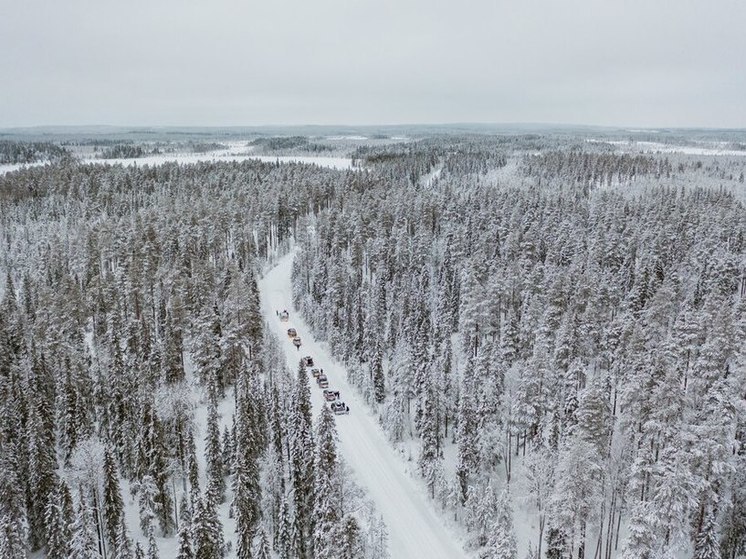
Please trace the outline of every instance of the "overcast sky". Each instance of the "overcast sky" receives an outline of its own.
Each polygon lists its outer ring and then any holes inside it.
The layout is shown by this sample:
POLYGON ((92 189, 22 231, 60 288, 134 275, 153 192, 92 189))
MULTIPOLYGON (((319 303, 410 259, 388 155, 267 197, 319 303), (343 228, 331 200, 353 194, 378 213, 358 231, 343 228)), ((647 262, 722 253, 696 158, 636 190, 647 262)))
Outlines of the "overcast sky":
POLYGON ((656 127, 671 126, 746 127, 746 2, 742 0, 460 0, 456 1, 418 0, 0 0, 0 127, 59 124, 176 125, 363 124, 482 122, 566 123, 656 127))

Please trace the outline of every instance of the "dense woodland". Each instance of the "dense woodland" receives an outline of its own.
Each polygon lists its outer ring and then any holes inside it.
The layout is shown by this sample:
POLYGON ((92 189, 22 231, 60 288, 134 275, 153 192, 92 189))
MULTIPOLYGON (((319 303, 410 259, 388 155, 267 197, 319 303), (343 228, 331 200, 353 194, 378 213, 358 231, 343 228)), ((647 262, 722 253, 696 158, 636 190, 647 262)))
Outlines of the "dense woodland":
POLYGON ((343 363, 394 444, 408 447, 436 508, 463 527, 474 557, 515 559, 518 545, 514 510, 526 510, 538 520, 528 557, 733 559, 746 555, 746 221, 742 159, 616 154, 605 144, 578 147, 578 142, 534 136, 439 138, 358 150, 356 171, 335 171, 304 164, 216 163, 133 168, 66 163, 0 175, 0 267, 5 278, 0 293, 0 557, 19 558, 38 551, 51 559, 210 558, 386 558, 386 531, 336 452, 334 417, 326 410, 312 420, 307 374, 287 370, 261 319, 256 281, 270 258, 298 246, 293 275, 295 303, 314 331, 343 363), (173 556, 158 550, 173 540, 173 556))
POLYGON ((339 358, 349 363, 356 384, 379 409, 382 424, 394 442, 415 438, 418 443, 417 463, 433 497, 460 516, 471 533, 471 546, 487 557, 513 557, 510 489, 539 516, 539 529, 532 539, 536 556, 645 558, 683 556, 735 558, 746 553, 746 461, 744 411, 746 386, 746 213, 742 200, 743 162, 682 160, 675 165, 667 158, 555 149, 522 156, 516 172, 500 174, 505 160, 450 156, 463 164, 444 168, 438 180, 425 186, 416 182, 449 146, 434 150, 370 153, 374 167, 389 163, 397 169, 412 161, 411 171, 355 195, 318 216, 295 263, 295 301, 339 358))
POLYGON ((54 143, 46 142, 22 142, 6 140, 0 140, 0 165, 7 164, 31 163, 50 160, 57 160, 70 156, 69 152, 63 147, 54 143))
POLYGON ((152 168, 71 165, 30 169, 0 177, 3 285, 0 324, 0 558, 18 558, 40 549, 49 559, 159 557, 159 542, 174 550, 162 557, 212 559, 228 554, 242 558, 288 557, 386 557, 386 531, 336 455, 334 417, 328 413, 312 423, 307 375, 284 370, 274 340, 265 336, 255 280, 264 258, 286 244, 301 213, 328 203, 334 192, 351 188, 359 178, 309 166, 246 163, 177 167, 174 163, 152 168), (133 502, 140 519, 132 523, 128 502, 133 502), (226 532, 221 521, 229 518, 236 532, 226 532))

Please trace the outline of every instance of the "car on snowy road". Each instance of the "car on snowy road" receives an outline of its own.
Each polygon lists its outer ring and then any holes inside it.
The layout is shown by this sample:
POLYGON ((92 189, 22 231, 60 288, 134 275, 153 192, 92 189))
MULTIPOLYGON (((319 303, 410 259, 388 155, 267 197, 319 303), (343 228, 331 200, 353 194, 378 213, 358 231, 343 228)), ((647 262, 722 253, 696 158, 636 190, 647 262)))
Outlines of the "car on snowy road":
POLYGON ((340 397, 340 392, 326 389, 323 392, 324 397, 326 401, 331 402, 332 402, 339 399, 340 397))
POLYGON ((349 408, 344 402, 340 401, 335 401, 330 404, 331 409, 335 415, 342 415, 349 414, 349 408))

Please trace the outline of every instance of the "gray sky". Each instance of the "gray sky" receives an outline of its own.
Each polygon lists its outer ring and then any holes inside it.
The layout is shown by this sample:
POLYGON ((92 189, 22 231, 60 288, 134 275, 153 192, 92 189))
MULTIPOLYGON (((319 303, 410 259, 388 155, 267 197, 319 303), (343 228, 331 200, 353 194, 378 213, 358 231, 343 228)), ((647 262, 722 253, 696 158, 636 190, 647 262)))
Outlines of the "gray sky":
POLYGON ((0 0, 0 127, 54 124, 168 125, 371 124, 474 122, 528 122, 647 126, 746 127, 746 2, 742 0, 456 0, 334 0, 0 0))

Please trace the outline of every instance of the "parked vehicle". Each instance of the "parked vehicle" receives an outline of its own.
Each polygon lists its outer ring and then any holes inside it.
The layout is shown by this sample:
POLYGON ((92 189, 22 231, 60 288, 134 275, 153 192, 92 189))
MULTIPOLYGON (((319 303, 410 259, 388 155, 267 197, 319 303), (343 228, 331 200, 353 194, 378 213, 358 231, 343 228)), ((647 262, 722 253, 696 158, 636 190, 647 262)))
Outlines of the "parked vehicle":
POLYGON ((301 359, 301 361, 302 365, 306 367, 311 367, 315 364, 311 356, 306 356, 301 359))
POLYGON ((339 399, 340 397, 340 392, 338 391, 328 390, 328 389, 323 392, 325 400, 329 402, 332 402, 339 399))
POLYGON ((296 336, 296 337, 293 338, 293 344, 298 348, 302 345, 301 342, 301 338, 296 336))
POLYGON ((281 321, 286 322, 289 320, 289 314, 287 310, 283 310, 279 315, 281 321))
POLYGON ((344 415, 349 414, 350 408, 343 402, 339 400, 332 402, 330 406, 335 415, 344 415))
POLYGON ((323 369, 316 368, 312 368, 311 371, 311 373, 314 378, 318 378, 319 376, 323 371, 323 369))
POLYGON ((325 389, 329 387, 328 379, 327 379, 326 375, 321 374, 316 380, 317 384, 320 388, 325 389))
POLYGON ((293 338, 294 338, 297 336, 297 332, 295 328, 289 328, 287 332, 288 337, 293 338))

